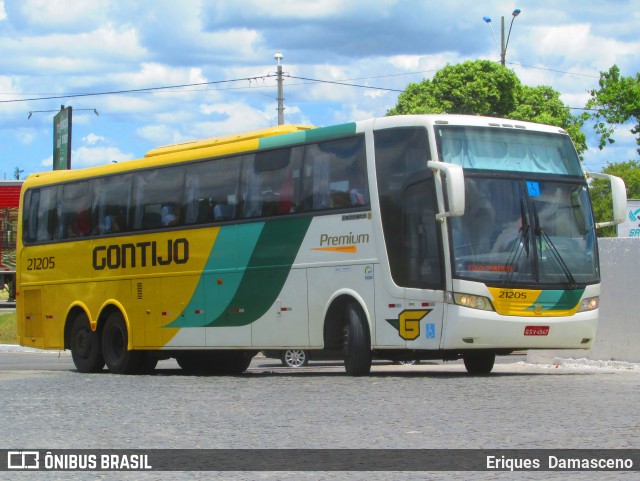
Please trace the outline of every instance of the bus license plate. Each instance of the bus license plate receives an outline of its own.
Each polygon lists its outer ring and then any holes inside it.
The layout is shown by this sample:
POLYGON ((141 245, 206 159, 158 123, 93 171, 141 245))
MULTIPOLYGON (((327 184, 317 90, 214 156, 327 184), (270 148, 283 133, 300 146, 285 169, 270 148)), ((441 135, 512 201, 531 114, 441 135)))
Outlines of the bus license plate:
POLYGON ((549 333, 549 326, 526 326, 524 331, 524 335, 527 336, 547 336, 549 333))

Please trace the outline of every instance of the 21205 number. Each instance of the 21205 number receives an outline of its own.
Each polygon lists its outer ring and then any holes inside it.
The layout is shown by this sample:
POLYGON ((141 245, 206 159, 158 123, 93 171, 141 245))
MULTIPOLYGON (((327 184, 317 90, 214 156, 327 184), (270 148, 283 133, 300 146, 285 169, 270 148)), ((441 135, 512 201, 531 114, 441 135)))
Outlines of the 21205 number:
POLYGON ((27 271, 40 270, 46 270, 55 268, 55 259, 54 255, 49 257, 45 257, 29 258, 27 260, 27 271))
POLYGON ((527 298, 527 294, 526 292, 514 291, 501 291, 499 297, 499 298, 512 299, 525 299, 527 298))

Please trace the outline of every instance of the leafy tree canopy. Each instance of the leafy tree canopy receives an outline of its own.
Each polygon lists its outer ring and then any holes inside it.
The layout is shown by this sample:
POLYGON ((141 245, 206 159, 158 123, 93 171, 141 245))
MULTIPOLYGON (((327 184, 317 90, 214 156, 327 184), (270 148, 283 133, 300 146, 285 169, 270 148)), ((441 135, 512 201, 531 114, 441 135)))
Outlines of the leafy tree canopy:
MULTIPOLYGON (((612 136, 615 128, 628 122, 635 123, 631 131, 636 137, 636 142, 640 146, 640 73, 633 77, 621 77, 619 68, 615 64, 607 72, 600 72, 599 89, 590 91, 591 97, 587 104, 587 108, 598 109, 593 113, 586 114, 585 118, 591 117, 595 122, 594 128, 600 136, 600 149, 607 145, 615 142, 612 136)), ((640 155, 640 147, 637 151, 640 155)))
POLYGON ((476 60, 454 65, 448 65, 437 72, 431 80, 426 79, 419 83, 411 83, 399 96, 397 105, 388 111, 386 115, 444 113, 492 116, 554 125, 564 128, 572 138, 579 154, 586 150, 586 137, 580 130, 584 119, 572 115, 569 110, 559 99, 559 93, 546 86, 530 87, 522 85, 515 73, 500 64, 486 60, 476 60))
MULTIPOLYGON (((626 162, 616 163, 607 165, 603 170, 604 173, 617 176, 624 179, 628 198, 640 199, 640 165, 637 161, 631 160, 626 162)), ((593 179, 590 183, 590 195, 593 203, 594 215, 596 222, 602 222, 611 220, 613 216, 611 205, 611 190, 608 182, 600 179, 593 179)), ((616 235, 616 226, 601 229, 597 232, 599 236, 610 237, 616 235)))

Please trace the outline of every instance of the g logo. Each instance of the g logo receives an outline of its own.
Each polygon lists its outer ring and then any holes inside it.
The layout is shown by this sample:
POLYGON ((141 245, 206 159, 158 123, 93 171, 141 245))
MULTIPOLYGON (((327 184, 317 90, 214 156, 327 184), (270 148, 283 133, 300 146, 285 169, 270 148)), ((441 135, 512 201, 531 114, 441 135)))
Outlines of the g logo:
POLYGON ((407 340, 416 340, 420 335, 420 321, 432 310, 406 310, 399 314, 399 334, 402 339, 407 340))

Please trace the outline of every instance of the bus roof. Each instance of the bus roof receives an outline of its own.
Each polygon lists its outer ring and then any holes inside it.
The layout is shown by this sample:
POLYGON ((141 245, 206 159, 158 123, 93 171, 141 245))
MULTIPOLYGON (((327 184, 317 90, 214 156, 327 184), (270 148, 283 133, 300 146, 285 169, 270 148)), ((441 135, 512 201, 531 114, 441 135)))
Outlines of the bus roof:
POLYGON ((301 125, 287 124, 236 134, 232 134, 223 136, 166 145, 149 150, 144 157, 152 157, 172 153, 201 149, 250 140, 288 133, 303 131, 315 128, 315 127, 301 125))

